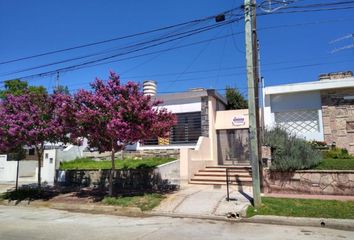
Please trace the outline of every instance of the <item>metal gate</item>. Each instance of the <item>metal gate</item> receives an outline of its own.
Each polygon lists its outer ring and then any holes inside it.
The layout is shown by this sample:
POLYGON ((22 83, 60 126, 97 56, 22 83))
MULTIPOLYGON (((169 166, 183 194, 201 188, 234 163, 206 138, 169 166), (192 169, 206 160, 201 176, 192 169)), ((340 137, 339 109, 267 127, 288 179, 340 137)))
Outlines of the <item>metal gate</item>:
POLYGON ((230 129, 228 130, 217 130, 218 154, 218 164, 223 165, 250 165, 249 158, 249 134, 248 129, 230 129))

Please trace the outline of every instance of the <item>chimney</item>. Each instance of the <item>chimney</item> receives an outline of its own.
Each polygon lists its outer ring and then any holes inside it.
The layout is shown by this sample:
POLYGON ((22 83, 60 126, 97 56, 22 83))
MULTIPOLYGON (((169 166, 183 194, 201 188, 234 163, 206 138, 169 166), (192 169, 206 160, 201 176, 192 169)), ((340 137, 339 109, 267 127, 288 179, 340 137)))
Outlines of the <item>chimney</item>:
POLYGON ((157 85, 156 81, 150 80, 148 80, 143 82, 143 91, 144 95, 156 96, 157 89, 157 85))
POLYGON ((347 78, 353 77, 353 75, 352 71, 346 71, 344 72, 336 72, 324 74, 320 74, 319 76, 319 80, 321 81, 326 80, 333 80, 347 78))

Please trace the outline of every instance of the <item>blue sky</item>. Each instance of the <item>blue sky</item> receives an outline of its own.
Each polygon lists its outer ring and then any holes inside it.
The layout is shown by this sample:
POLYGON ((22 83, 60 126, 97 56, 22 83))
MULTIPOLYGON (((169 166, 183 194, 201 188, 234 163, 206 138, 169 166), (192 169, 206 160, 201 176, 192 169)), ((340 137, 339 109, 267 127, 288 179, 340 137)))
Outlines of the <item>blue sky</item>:
MULTIPOLYGON (((177 1, 147 0, 136 1, 70 0, 53 1, 37 0, 14 0, 10 1, 0 0, 0 62, 45 52, 141 32, 209 16, 241 5, 244 1, 236 0, 181 0, 177 1)), ((68 86, 71 91, 84 88, 97 77, 106 79, 110 70, 117 72, 124 81, 130 80, 134 81, 157 80, 159 93, 182 91, 196 87, 224 89, 226 85, 238 87, 242 93, 246 93, 246 87, 244 41, 244 23, 241 21, 159 47, 152 51, 184 45, 212 38, 220 39, 161 53, 78 70, 60 73, 60 84, 68 86), (231 34, 236 34, 230 37, 219 38, 231 34)), ((353 38, 331 43, 335 39, 354 33, 354 8, 340 11, 324 11, 318 12, 259 16, 257 20, 260 45, 261 67, 266 86, 316 80, 319 74, 336 71, 354 70, 354 48, 331 53, 335 49, 352 43, 353 38)), ((0 81, 43 72, 67 66, 77 62, 63 64, 16 74, 7 74, 18 70, 75 57, 125 46, 161 35, 154 34, 145 36, 117 41, 106 44, 53 55, 0 65, 0 81)), ((50 91, 55 84, 56 75, 44 77, 28 78, 30 85, 45 85, 50 91)), ((319 2, 334 2, 335 0, 321 1, 301 0, 299 4, 319 2)), ((138 54, 151 52, 147 50, 138 54)))

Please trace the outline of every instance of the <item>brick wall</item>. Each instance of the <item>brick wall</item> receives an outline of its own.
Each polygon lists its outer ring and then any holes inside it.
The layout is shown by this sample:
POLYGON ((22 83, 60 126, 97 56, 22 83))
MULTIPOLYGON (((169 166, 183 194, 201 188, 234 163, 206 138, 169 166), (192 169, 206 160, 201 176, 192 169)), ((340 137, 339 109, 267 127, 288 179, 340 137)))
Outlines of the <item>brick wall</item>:
POLYGON ((346 148, 351 154, 354 154, 354 129, 350 129, 350 123, 352 120, 354 125, 354 100, 347 99, 347 100, 342 97, 347 96, 354 96, 354 88, 349 89, 325 91, 321 92, 322 106, 323 123, 324 131, 324 139, 327 144, 335 143, 338 147, 342 148, 346 148))

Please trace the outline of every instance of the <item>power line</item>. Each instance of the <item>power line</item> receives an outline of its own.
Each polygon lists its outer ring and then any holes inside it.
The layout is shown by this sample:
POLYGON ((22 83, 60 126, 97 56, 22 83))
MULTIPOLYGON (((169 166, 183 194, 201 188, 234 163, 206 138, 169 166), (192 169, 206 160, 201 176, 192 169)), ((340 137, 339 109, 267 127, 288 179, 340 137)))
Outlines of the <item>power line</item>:
POLYGON ((283 11, 274 12, 268 13, 260 13, 256 15, 258 16, 263 16, 267 15, 282 14, 299 13, 306 13, 313 12, 328 11, 345 10, 353 9, 354 7, 354 6, 349 6, 347 7, 343 7, 329 8, 317 9, 313 9, 305 10, 307 9, 301 10, 283 11))
MULTIPOLYGON (((131 50, 121 53, 114 54, 109 56, 105 57, 79 64, 77 65, 84 65, 96 62, 102 61, 120 56, 124 56, 125 55, 154 47, 159 46, 163 44, 171 42, 198 34, 229 24, 235 21, 239 21, 241 19, 233 19, 226 22, 219 24, 207 25, 209 26, 199 28, 165 37, 151 40, 144 42, 120 48, 121 49, 127 49, 135 47, 142 46, 141 48, 131 50), (149 45, 143 46, 150 43, 154 43, 149 45), (161 41, 165 39, 169 39, 165 41, 161 41)), ((28 71, 65 63, 76 60, 78 60, 102 54, 102 52, 78 57, 77 57, 64 60, 50 63, 42 65, 24 69, 16 71, 2 75, 3 76, 20 73, 28 71)), ((58 69, 55 71, 59 71, 62 69, 58 69)))
MULTIPOLYGON (((146 56, 154 54, 173 50, 187 47, 204 43, 209 41, 213 41, 224 38, 232 36, 232 34, 229 34, 222 36, 208 39, 179 46, 160 50, 143 54, 138 55, 124 58, 116 60, 114 60, 103 62, 102 61, 121 56, 128 54, 129 53, 121 54, 117 54, 107 57, 96 60, 89 61, 74 65, 53 70, 45 72, 29 75, 21 77, 17 77, 17 78, 24 79, 36 77, 41 77, 55 74, 57 72, 76 70, 81 69, 87 67, 91 67, 110 63, 115 62, 146 56)), ((177 38, 170 40, 169 40, 155 44, 154 46, 157 46, 183 38, 185 36, 177 38)), ((148 46, 140 49, 129 52, 130 53, 146 49, 152 46, 148 46)), ((243 33, 244 32, 239 32, 234 34, 234 35, 243 33)), ((237 20, 233 20, 228 23, 229 24, 237 20)), ((0 83, 3 82, 5 81, 0 81, 0 83)))
MULTIPOLYGON (((218 75, 198 76, 188 78, 178 79, 179 80, 174 79, 161 81, 159 84, 162 84, 174 82, 193 81, 204 81, 212 79, 214 79, 219 76, 220 77, 224 77, 241 76, 246 75, 244 71, 241 72, 218 75)), ((293 66, 263 69, 263 72, 290 70, 297 69, 305 68, 314 67, 339 63, 351 62, 353 61, 334 61, 330 62, 320 62, 308 64, 293 65, 293 66)), ((72 85, 67 85, 70 86, 88 86, 86 85, 90 83, 88 82, 84 82, 72 85)), ((143 80, 138 80, 138 82, 142 81, 143 80)), ((79 90, 79 87, 78 89, 75 90, 79 90)))
MULTIPOLYGON (((125 39, 135 37, 152 33, 166 30, 171 29, 177 27, 183 26, 188 24, 201 22, 206 21, 212 19, 214 19, 215 15, 212 15, 207 17, 193 20, 173 25, 155 29, 137 33, 124 36, 121 36, 105 40, 90 43, 79 45, 72 47, 56 50, 42 53, 29 56, 25 57, 21 57, 16 59, 7 60, 2 62, 0 62, 0 65, 5 64, 31 59, 54 54, 64 52, 71 51, 77 49, 84 48, 116 41, 125 39)), ((237 9, 238 8, 233 8, 231 9, 226 11, 221 14, 228 14, 237 9)))

